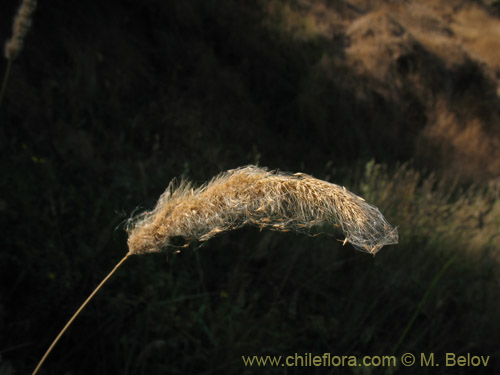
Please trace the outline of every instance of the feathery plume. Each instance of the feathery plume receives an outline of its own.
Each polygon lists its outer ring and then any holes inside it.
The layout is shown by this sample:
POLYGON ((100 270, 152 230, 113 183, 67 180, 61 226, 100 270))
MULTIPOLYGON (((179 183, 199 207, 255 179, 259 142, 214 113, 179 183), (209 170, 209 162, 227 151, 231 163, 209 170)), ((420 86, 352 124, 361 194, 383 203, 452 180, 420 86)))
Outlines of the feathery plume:
POLYGON ((176 187, 174 183, 170 184, 152 211, 146 212, 131 220, 127 230, 129 235, 128 242, 129 254, 141 254, 160 251, 171 244, 170 239, 180 236, 189 242, 194 240, 205 241, 220 233, 248 225, 280 231, 306 231, 315 225, 329 223, 340 227, 346 236, 344 243, 348 241, 356 248, 374 255, 385 245, 398 243, 397 229, 391 226, 377 208, 340 186, 300 173, 292 175, 279 172, 271 172, 255 166, 247 166, 222 173, 203 186, 194 189, 189 182, 182 182, 176 187))
POLYGON ((23 0, 14 20, 12 29, 13 31, 12 37, 6 42, 4 50, 4 55, 7 60, 7 65, 0 89, 0 106, 1 104, 5 93, 10 72, 13 61, 17 58, 22 49, 25 37, 31 27, 32 21, 32 15, 36 7, 36 0, 23 0))
POLYGON ((19 9, 14 19, 12 30, 12 37, 5 45, 4 55, 9 60, 15 60, 21 51, 23 46, 24 39, 30 28, 32 23, 32 16, 37 4, 36 0, 23 0, 19 9))

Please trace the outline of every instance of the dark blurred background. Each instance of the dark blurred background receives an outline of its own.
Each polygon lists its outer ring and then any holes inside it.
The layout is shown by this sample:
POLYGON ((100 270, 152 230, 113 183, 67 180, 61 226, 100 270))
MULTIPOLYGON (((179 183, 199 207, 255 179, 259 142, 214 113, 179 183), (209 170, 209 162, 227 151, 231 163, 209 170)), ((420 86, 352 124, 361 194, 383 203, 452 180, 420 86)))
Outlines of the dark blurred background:
MULTIPOLYGON (((40 1, 22 52, 14 62, 0 111, 0 229, 0 374, 30 373, 58 331, 89 293, 127 251, 124 223, 135 213, 151 208, 173 177, 187 177, 199 185, 221 171, 250 164, 293 172, 302 172, 343 185, 380 207, 390 222, 400 228, 400 245, 385 248, 374 258, 328 236, 312 237, 244 228, 179 253, 131 257, 87 307, 48 358, 40 374, 166 374, 272 373, 419 374, 433 369, 411 368, 328 368, 244 367, 241 355, 291 355, 304 352, 362 356, 433 352, 443 364, 445 352, 491 356, 488 368, 480 368, 481 374, 495 374, 500 368, 499 329, 500 167, 500 11, 495 1, 200 0, 90 1, 40 1)), ((7 41, 19 2, 8 0, 0 9, 0 41, 7 41)), ((436 374, 471 374, 471 368, 442 368, 436 374)))

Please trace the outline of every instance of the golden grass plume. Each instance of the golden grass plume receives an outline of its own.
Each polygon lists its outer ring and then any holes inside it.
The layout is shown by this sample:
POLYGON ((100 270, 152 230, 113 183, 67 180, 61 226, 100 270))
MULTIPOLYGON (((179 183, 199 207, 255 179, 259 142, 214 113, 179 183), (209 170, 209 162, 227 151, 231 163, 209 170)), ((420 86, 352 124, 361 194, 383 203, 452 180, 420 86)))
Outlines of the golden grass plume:
POLYGON ((152 211, 146 212, 131 220, 127 230, 129 235, 128 242, 129 254, 141 254, 160 251, 172 244, 170 239, 181 236, 189 242, 194 240, 205 241, 220 233, 248 225, 280 231, 307 231, 315 225, 329 223, 341 228, 346 236, 345 241, 350 243, 359 250, 375 254, 385 245, 398 243, 398 230, 392 227, 376 207, 342 187, 301 173, 291 174, 268 170, 254 166, 247 166, 221 173, 206 184, 198 188, 193 188, 191 182, 183 181, 177 185, 172 181, 152 211))
POLYGON ((5 93, 10 72, 13 61, 17 58, 22 49, 25 37, 31 27, 32 21, 32 16, 37 4, 36 0, 23 0, 14 19, 12 30, 12 36, 6 43, 4 49, 4 55, 7 60, 7 64, 1 86, 0 87, 0 106, 1 104, 5 93))
POLYGON ((23 46, 24 39, 30 28, 32 23, 32 16, 37 4, 36 0, 23 0, 14 19, 12 30, 12 36, 5 45, 4 53, 6 58, 9 60, 15 60, 21 51, 23 46))

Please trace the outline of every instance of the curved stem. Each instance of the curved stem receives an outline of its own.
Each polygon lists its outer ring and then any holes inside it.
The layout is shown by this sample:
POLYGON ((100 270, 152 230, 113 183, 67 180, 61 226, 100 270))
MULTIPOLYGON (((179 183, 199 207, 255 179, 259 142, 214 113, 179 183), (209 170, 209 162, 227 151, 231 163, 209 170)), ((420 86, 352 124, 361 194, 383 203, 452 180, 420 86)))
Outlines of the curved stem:
POLYGON ((6 89, 8 80, 12 64, 12 60, 10 59, 8 59, 8 60, 5 73, 0 91, 0 107, 2 102, 6 89))
POLYGON ((43 364, 45 360, 59 340, 68 328, 83 309, 99 290, 114 273, 132 253, 128 253, 124 258, 119 261, 119 262, 113 269, 102 281, 94 290, 85 301, 74 314, 66 324, 64 327, 53 341, 49 348, 47 350, 35 369, 31 375, 35 375, 43 364))

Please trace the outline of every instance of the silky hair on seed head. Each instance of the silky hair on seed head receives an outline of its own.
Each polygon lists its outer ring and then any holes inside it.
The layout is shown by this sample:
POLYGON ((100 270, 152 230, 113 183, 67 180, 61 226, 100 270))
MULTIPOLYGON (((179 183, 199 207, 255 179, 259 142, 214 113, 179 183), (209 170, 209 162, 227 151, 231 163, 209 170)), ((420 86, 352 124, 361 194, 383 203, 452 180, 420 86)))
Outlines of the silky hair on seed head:
POLYGON ((127 230, 129 236, 128 245, 130 254, 140 254, 158 252, 168 247, 174 237, 182 237, 187 241, 205 241, 218 234, 247 225, 279 231, 306 231, 316 225, 329 223, 342 229, 346 237, 344 243, 349 242, 357 249, 375 255, 383 246, 398 243, 398 233, 396 228, 392 227, 377 208, 341 186, 324 181, 302 173, 288 174, 251 165, 221 173, 209 182, 195 189, 189 181, 171 182, 152 211, 145 212, 130 220, 127 230))

